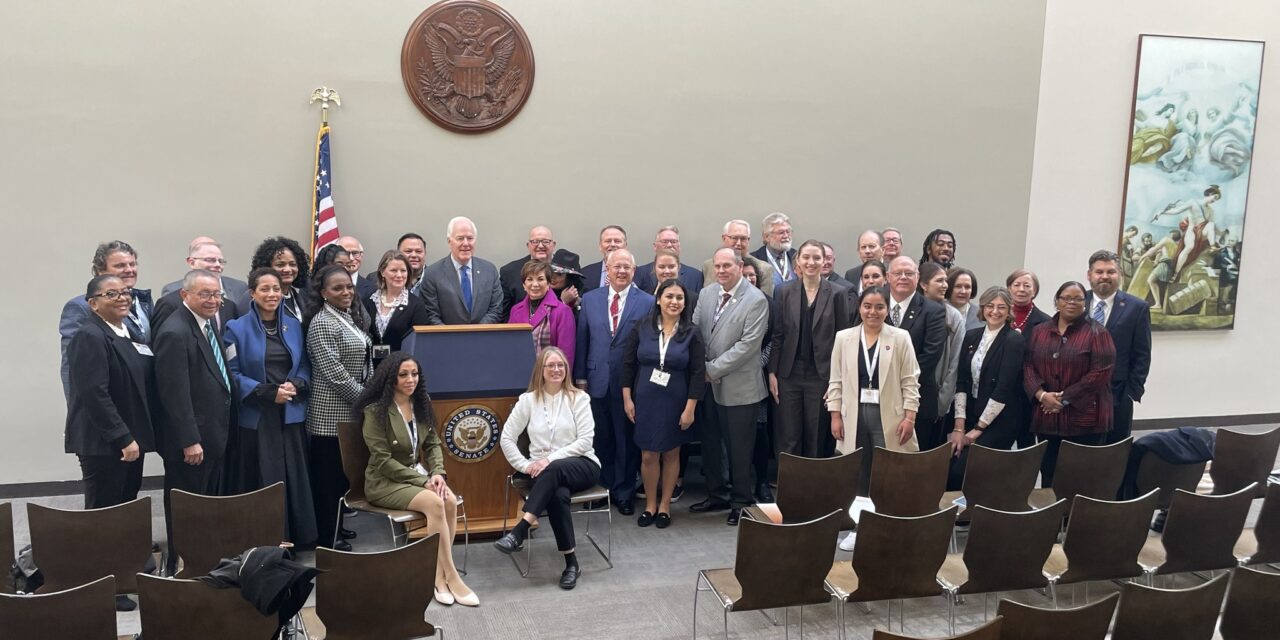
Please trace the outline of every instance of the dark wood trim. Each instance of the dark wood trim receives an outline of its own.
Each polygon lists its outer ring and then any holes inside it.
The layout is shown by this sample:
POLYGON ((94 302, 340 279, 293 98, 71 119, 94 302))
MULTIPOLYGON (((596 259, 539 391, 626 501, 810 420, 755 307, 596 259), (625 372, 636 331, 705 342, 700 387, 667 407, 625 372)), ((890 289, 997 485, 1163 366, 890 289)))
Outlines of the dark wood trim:
POLYGON ((1269 413, 1265 414, 1257 414, 1214 416, 1183 417, 1134 420, 1132 430, 1136 431, 1157 430, 1175 428, 1186 426, 1203 427, 1226 427, 1256 425, 1264 425, 1280 423, 1280 413, 1269 413))

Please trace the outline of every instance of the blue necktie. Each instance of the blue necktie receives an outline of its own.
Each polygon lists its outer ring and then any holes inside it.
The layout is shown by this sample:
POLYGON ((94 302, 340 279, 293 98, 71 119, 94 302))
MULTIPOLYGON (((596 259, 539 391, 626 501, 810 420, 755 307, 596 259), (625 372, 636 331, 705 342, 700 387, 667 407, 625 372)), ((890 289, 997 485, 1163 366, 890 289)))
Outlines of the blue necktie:
POLYGON ((1101 324, 1104 324, 1105 314, 1105 303, 1102 301, 1098 301, 1092 313, 1092 319, 1101 324))
POLYGON ((229 381, 221 346, 212 327, 212 323, 206 320, 205 325, 205 333, 211 347, 225 386, 229 391, 229 381))
POLYGON ((464 265, 461 269, 461 285, 463 300, 468 312, 471 313, 473 308, 473 296, 471 280, 469 273, 469 265, 464 265))

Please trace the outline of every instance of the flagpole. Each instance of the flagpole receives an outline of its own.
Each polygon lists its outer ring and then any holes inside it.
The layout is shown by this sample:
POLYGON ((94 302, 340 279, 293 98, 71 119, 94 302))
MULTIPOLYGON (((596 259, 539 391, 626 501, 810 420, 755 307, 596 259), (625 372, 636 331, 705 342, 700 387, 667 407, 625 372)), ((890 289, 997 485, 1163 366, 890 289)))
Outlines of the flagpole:
MULTIPOLYGON (((311 213, 311 226, 310 259, 314 260, 317 250, 317 232, 320 221, 321 205, 318 189, 321 177, 322 147, 326 140, 328 132, 328 111, 331 103, 335 106, 341 106, 340 97, 336 90, 326 86, 322 86, 313 90, 310 99, 309 104, 321 103, 321 123, 317 134, 315 158, 315 182, 313 186, 311 213)), ((323 160, 324 164, 328 165, 327 150, 327 144, 323 160)), ((329 214, 332 215, 331 204, 329 214)))

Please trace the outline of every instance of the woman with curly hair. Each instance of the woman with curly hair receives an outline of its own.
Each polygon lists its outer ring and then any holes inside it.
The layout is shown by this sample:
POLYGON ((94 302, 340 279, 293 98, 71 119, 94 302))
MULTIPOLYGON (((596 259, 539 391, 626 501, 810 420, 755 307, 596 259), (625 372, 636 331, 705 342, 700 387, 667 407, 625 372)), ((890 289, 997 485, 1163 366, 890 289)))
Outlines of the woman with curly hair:
MULTIPOLYGON (((308 279, 310 272, 308 255, 296 241, 282 236, 277 236, 265 239, 257 248, 252 258, 250 270, 262 268, 271 268, 279 273, 282 292, 281 309, 298 320, 302 320, 306 302, 308 279)), ((249 309, 251 298, 247 291, 241 302, 241 308, 249 309)))
POLYGON ((394 352, 381 363, 354 404, 355 419, 362 421, 362 432, 371 456, 365 471, 365 491, 369 502, 384 508, 417 511, 426 516, 428 533, 439 534, 439 549, 434 580, 436 601, 446 605, 456 603, 467 606, 479 606, 478 597, 462 580, 453 562, 452 547, 456 532, 456 497, 447 485, 442 444, 435 430, 436 420, 422 377, 419 362, 405 352, 394 352))

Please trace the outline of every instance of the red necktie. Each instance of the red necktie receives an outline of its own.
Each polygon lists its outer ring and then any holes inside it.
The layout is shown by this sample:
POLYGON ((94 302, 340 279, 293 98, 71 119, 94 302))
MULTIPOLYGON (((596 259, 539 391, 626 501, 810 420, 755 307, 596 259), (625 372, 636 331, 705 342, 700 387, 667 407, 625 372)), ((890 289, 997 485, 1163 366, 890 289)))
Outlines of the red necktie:
POLYGON ((616 334, 619 320, 619 315, 620 293, 615 292, 610 308, 611 321, 612 323, 611 334, 616 334))

